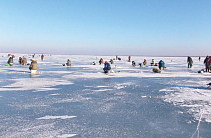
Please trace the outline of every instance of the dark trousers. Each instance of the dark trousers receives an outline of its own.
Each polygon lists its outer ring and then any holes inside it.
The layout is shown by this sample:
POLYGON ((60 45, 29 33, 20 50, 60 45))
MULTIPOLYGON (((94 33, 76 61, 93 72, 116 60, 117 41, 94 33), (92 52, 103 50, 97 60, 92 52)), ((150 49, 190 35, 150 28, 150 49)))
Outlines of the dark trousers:
POLYGON ((210 68, 209 66, 206 66, 206 72, 209 72, 210 68))

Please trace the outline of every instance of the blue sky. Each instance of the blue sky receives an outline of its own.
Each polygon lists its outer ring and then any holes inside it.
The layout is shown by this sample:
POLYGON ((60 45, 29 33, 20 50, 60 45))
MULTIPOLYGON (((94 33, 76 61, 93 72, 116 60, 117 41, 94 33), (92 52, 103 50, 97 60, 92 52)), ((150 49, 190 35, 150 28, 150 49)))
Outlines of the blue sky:
POLYGON ((211 0, 0 0, 0 31, 0 44, 1 52, 37 53, 66 54, 119 55, 143 55, 176 56, 191 56, 206 55, 211 53, 211 0))

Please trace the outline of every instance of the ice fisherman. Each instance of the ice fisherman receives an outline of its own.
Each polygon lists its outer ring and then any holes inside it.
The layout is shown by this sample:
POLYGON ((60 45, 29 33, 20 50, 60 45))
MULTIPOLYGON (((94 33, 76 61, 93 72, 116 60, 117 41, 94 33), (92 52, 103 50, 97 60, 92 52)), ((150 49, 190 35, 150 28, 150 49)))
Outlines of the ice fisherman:
POLYGON ((165 65, 164 61, 160 60, 158 64, 160 65, 158 65, 160 70, 164 70, 165 66, 165 65))
POLYGON ((71 61, 68 59, 66 64, 67 66, 71 66, 71 61))
POLYGON ((27 60, 24 56, 21 61, 21 62, 22 65, 26 65, 27 64, 27 60))
POLYGON ((161 73, 161 70, 158 68, 153 68, 153 72, 156 73, 161 73))
POLYGON ((41 58, 42 61, 44 59, 44 55, 42 53, 41 58))
POLYGON ((128 59, 129 63, 131 60, 131 56, 129 56, 128 59))
POLYGON ((12 56, 10 57, 9 58, 7 62, 8 66, 13 66, 13 57, 12 56))
POLYGON ((132 66, 136 67, 134 66, 136 66, 136 62, 134 61, 132 61, 132 66))
POLYGON ((103 70, 104 70, 105 73, 109 73, 111 69, 111 68, 110 64, 106 61, 105 61, 103 70))
POLYGON ((112 60, 111 58, 109 62, 112 64, 113 64, 114 60, 113 62, 113 58, 112 60))
POLYGON ((188 68, 192 68, 193 62, 192 58, 188 56, 187 60, 188 64, 188 68))
POLYGON ((22 62, 22 57, 19 57, 19 64, 23 63, 22 62))
POLYGON ((205 59, 204 58, 205 71, 208 72, 209 72, 210 68, 210 57, 207 55, 205 59))
POLYGON ((155 61, 156 60, 152 59, 151 66, 155 66, 155 61))
POLYGON ((100 65, 103 64, 103 59, 101 57, 99 63, 100 65))
POLYGON ((30 70, 36 70, 37 72, 38 69, 37 62, 38 61, 34 59, 30 60, 32 61, 29 67, 30 70))
POLYGON ((143 64, 144 65, 148 64, 147 63, 147 60, 145 58, 143 64))

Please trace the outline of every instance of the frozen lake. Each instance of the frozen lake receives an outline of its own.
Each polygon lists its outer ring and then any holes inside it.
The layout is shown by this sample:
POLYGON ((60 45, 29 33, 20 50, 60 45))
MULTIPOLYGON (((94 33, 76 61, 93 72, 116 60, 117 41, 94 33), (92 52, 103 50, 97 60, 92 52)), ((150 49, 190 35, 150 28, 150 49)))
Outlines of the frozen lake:
POLYGON ((207 138, 211 136, 211 88, 207 88, 206 84, 211 82, 211 73, 196 73, 204 67, 203 61, 205 57, 202 57, 200 62, 197 57, 193 57, 193 68, 187 69, 187 57, 152 57, 132 56, 132 61, 137 62, 136 68, 132 66, 131 62, 127 62, 128 56, 120 56, 122 60, 114 60, 114 64, 111 64, 112 69, 115 73, 103 74, 103 65, 98 64, 100 57, 105 61, 115 58, 115 56, 62 55, 45 55, 43 62, 37 54, 34 58, 38 60, 39 73, 35 75, 31 75, 27 66, 18 65, 18 60, 19 56, 25 56, 30 64, 31 55, 23 54, 15 54, 14 62, 14 66, 10 67, 5 66, 8 59, 8 55, 2 52, 0 59, 0 137, 7 138, 31 137, 36 138, 66 138, 99 137, 142 138, 151 137, 164 138, 168 137, 175 138, 207 138), (162 59, 166 63, 167 69, 159 73, 153 73, 150 63, 153 58, 157 62, 162 59), (148 62, 148 66, 140 68, 138 63, 142 63, 145 58, 148 62), (71 67, 61 66, 66 62, 68 58, 73 63, 71 67), (93 60, 97 65, 92 65, 93 60))

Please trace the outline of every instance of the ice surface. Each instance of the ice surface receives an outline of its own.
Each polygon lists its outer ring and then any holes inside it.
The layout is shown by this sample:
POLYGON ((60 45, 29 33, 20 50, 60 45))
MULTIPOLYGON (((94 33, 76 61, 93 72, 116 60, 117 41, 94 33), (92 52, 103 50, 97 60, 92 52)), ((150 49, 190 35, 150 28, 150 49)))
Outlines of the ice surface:
POLYGON ((32 55, 15 53, 14 66, 11 67, 5 66, 8 59, 7 53, 1 53, 0 62, 0 109, 0 133, 2 137, 40 137, 59 137, 63 138, 74 137, 190 137, 195 136, 195 130, 199 131, 200 137, 209 137, 211 134, 210 130, 211 114, 211 88, 207 88, 206 84, 210 82, 211 78, 211 73, 198 73, 196 72, 204 68, 203 60, 199 61, 197 57, 193 57, 193 68, 187 68, 187 57, 154 57, 132 56, 132 61, 137 62, 134 68, 131 63, 127 61, 128 56, 120 56, 123 60, 115 60, 111 67, 115 73, 107 74, 103 73, 103 65, 97 64, 101 57, 105 62, 116 57, 114 56, 74 55, 45 55, 43 62, 37 53, 34 59, 37 59, 39 69, 37 74, 31 75, 27 66, 18 65, 18 57, 25 55, 29 64, 32 55), (151 69, 155 68, 149 64, 153 58, 157 62, 162 59, 168 67, 160 73, 153 73, 151 69), (139 67, 138 63, 142 63, 145 58, 148 62, 148 66, 139 67), (72 67, 63 66, 66 62, 69 58, 72 63, 72 67), (96 61, 96 65, 91 64, 96 61))
POLYGON ((47 116, 39 118, 36 119, 68 119, 76 117, 77 116, 66 116, 68 115, 62 116, 51 116, 47 115, 47 116))

